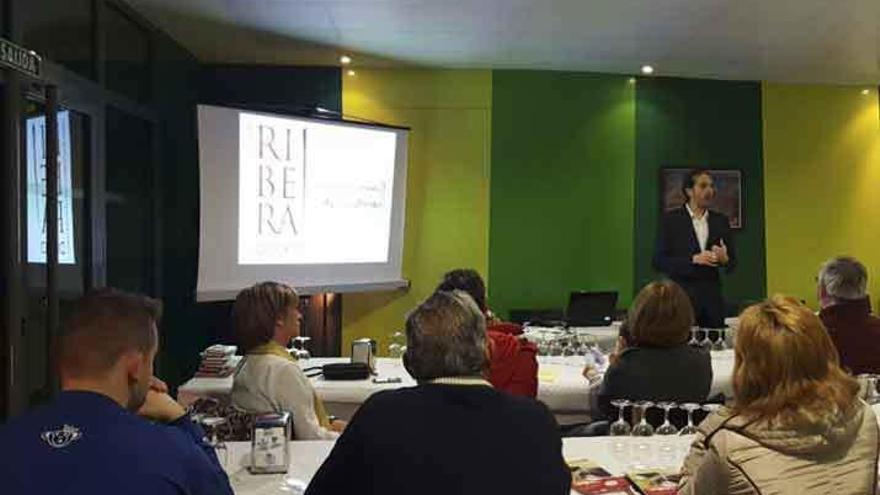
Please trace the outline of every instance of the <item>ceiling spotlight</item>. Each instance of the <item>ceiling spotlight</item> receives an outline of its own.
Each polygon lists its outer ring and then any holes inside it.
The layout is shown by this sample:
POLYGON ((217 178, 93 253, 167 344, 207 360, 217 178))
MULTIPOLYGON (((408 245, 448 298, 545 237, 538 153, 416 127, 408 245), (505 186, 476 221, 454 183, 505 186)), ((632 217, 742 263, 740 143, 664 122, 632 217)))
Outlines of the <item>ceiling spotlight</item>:
POLYGON ((643 65, 641 68, 641 72, 646 75, 650 75, 653 74, 654 70, 653 66, 647 65, 643 65))
POLYGON ((339 60, 342 65, 347 65, 351 63, 352 62, 352 58, 350 56, 346 55, 342 55, 339 60))
POLYGON ((347 75, 350 76, 355 76, 356 74, 355 70, 350 69, 347 71, 347 75))
POLYGON ((868 89, 863 89, 861 92, 861 94, 866 96, 870 94, 870 90, 868 89))

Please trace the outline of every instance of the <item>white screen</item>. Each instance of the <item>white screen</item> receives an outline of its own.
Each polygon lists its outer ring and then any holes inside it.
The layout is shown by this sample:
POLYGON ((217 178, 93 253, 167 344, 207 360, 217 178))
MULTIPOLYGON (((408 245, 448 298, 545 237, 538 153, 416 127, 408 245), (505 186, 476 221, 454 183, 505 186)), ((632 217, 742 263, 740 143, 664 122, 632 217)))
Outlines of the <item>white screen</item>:
POLYGON ((198 300, 230 299, 242 288, 263 280, 282 281, 305 292, 341 292, 402 285, 400 273, 403 231, 407 131, 402 129, 284 116, 202 105, 198 109, 199 130, 201 215, 198 300))
MULTIPOLYGON (((27 258, 29 263, 45 264, 47 259, 46 176, 46 156, 45 152, 46 130, 46 116, 27 118, 26 125, 27 193, 28 209, 27 235, 28 241, 27 258)), ((59 148, 58 165, 58 261, 61 264, 76 264, 73 223, 73 198, 71 158, 70 112, 65 110, 57 113, 58 144, 59 148)))

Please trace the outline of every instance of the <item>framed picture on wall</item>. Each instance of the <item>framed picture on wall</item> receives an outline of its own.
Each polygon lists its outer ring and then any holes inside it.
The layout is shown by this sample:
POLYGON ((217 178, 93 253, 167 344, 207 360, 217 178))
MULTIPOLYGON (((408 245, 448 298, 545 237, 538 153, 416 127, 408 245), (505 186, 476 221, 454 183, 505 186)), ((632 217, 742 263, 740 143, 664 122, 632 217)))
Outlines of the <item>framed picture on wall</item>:
MULTIPOLYGON (((711 209, 722 213, 728 217, 731 229, 739 229, 743 228, 742 213, 742 174, 740 170, 730 169, 707 169, 713 179, 716 193, 711 209)), ((661 189, 661 206, 664 211, 670 211, 680 207, 685 203, 686 199, 682 189, 687 176, 693 168, 662 168, 660 181, 661 189)))

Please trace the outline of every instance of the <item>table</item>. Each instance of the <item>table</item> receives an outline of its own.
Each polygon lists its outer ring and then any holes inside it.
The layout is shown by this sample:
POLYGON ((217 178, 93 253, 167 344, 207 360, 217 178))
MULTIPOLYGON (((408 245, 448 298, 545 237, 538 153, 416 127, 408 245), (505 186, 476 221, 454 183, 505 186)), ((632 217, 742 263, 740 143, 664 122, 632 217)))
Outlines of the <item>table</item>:
MULTIPOLYGON (((621 437, 563 438, 563 455, 566 460, 590 459, 602 466, 613 475, 622 475, 640 461, 645 461, 652 467, 664 467, 670 469, 679 469, 692 441, 693 436, 676 436, 664 437, 656 436, 647 438, 621 437), (637 459, 635 443, 648 447, 639 451, 646 451, 648 457, 637 459)), ((244 442, 227 443, 228 459, 226 467, 234 492, 238 495, 302 494, 309 482, 332 449, 334 441, 294 441, 290 443, 291 460, 288 474, 268 475, 253 475, 246 470, 249 462, 250 443, 244 442)))
MULTIPOLYGON (((251 475, 246 468, 249 462, 250 442, 232 442, 227 444, 228 460, 225 467, 236 495, 302 494, 309 482, 333 448, 334 441, 292 441, 290 445, 291 459, 289 472, 285 475, 251 475)), ((636 463, 644 460, 636 457, 634 445, 645 445, 649 462, 657 467, 672 468, 681 466, 694 436, 623 437, 563 438, 563 455, 566 460, 590 459, 603 467, 613 475, 622 475, 636 463)), ((880 421, 880 404, 872 406, 880 421)))
MULTIPOLYGON (((539 382, 537 399, 543 402, 554 414, 560 424, 567 424, 588 421, 591 407, 590 389, 582 374, 584 360, 582 356, 563 357, 551 356, 539 356, 539 382)), ((380 378, 397 377, 402 380, 398 384, 374 384, 371 379, 355 381, 332 381, 317 377, 311 380, 318 395, 324 402, 328 412, 342 419, 350 419, 359 406, 371 395, 377 391, 412 386, 416 384, 403 367, 401 359, 376 358, 377 373, 380 378)), ((232 389, 233 380, 232 376, 224 378, 192 378, 178 389, 178 399, 185 407, 200 397, 213 397, 227 401, 232 389)), ((712 351, 713 379, 710 396, 723 393, 727 396, 733 396, 732 379, 734 354, 732 350, 712 351)), ((347 362, 349 358, 313 358, 299 364, 305 368, 340 362, 347 362)))

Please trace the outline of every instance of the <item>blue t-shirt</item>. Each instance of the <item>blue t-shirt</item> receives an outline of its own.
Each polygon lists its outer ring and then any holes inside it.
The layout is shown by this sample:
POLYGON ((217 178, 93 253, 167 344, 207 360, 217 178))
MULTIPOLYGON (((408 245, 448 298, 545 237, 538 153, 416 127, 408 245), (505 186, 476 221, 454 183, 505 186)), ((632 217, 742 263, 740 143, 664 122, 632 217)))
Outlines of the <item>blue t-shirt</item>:
POLYGON ((32 494, 36 495, 83 494, 224 495, 232 493, 226 474, 221 467, 213 450, 205 441, 203 431, 186 416, 169 425, 154 424, 128 411, 106 396, 85 391, 67 391, 61 393, 55 402, 14 420, 0 430, 0 485, 5 495, 32 494))

